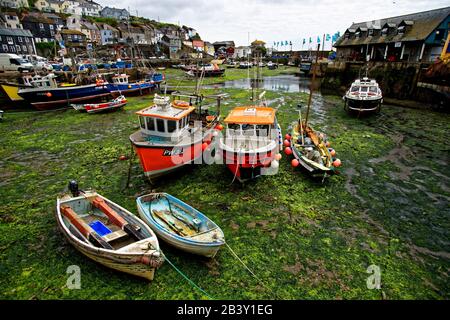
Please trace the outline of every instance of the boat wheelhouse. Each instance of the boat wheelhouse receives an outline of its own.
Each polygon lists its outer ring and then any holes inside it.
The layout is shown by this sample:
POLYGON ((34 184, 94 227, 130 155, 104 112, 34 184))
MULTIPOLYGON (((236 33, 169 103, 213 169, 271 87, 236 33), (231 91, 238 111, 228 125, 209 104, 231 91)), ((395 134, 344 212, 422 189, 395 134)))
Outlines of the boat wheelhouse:
POLYGON ((268 173, 267 169, 271 168, 277 170, 279 165, 278 161, 282 156, 278 153, 281 149, 281 130, 276 118, 276 110, 270 107, 256 106, 235 107, 225 120, 226 126, 225 135, 219 140, 219 151, 225 163, 230 170, 239 181, 244 182, 268 173))
POLYGON ((39 110, 44 110, 60 106, 69 105, 72 103, 77 102, 90 101, 102 98, 110 95, 107 82, 99 79, 93 84, 79 86, 74 84, 58 85, 55 74, 49 74, 42 77, 38 75, 33 76, 29 82, 31 86, 19 89, 18 93, 22 98, 30 103, 34 107, 39 110))
POLYGON ((155 83, 151 80, 148 80, 132 82, 129 81, 129 76, 126 74, 120 74, 112 77, 112 83, 109 84, 110 91, 114 96, 119 95, 130 95, 137 94, 142 95, 150 92, 152 88, 156 87, 155 83))
POLYGON ((171 103, 170 97, 155 96, 153 105, 138 112, 140 124, 140 130, 130 136, 130 140, 140 160, 143 169, 146 176, 150 178, 159 176, 179 168, 184 165, 192 163, 197 159, 201 158, 205 149, 210 145, 219 120, 219 113, 215 114, 210 114, 208 109, 196 108, 190 103, 187 105, 179 103, 171 103))
POLYGON ((382 92, 376 80, 370 79, 366 77, 356 80, 352 84, 349 90, 348 90, 343 98, 345 102, 344 105, 344 109, 347 111, 370 112, 378 112, 381 110, 381 106, 383 102, 382 92))

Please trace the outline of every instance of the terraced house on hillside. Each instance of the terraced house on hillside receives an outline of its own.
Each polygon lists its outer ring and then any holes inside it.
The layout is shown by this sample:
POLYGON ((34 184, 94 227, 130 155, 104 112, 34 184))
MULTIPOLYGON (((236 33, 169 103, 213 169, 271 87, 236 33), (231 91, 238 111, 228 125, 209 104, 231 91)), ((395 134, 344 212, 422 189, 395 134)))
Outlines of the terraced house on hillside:
POLYGON ((34 41, 33 36, 29 30, 17 29, 4 28, 0 28, 0 53, 27 54, 36 54, 36 50, 34 41))
POLYGON ((19 8, 28 8, 29 6, 28 1, 26 0, 0 0, 0 6, 5 7, 18 9, 19 8))
POLYGON ((6 12, 4 13, 0 13, 0 26, 13 29, 23 29, 23 27, 17 14, 18 13, 12 12, 6 12))
POLYGON ((428 61, 434 61, 440 54, 444 46, 450 26, 450 7, 444 8, 389 18, 352 24, 335 44, 337 51, 337 59, 344 60, 364 60, 368 57, 371 61, 407 61, 411 62, 428 61))
POLYGON ((23 16, 21 21, 24 29, 30 30, 35 39, 36 43, 53 41, 54 37, 58 30, 58 26, 54 20, 46 17, 42 15, 33 15, 29 14, 23 16))

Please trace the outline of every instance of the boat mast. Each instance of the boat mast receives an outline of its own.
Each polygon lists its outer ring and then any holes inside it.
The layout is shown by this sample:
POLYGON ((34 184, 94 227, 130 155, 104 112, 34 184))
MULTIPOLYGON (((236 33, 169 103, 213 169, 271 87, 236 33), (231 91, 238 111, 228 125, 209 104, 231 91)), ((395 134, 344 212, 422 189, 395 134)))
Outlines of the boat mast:
POLYGON ((313 75, 310 87, 310 93, 308 101, 308 105, 305 120, 305 128, 307 125, 309 117, 309 113, 312 100, 313 88, 316 77, 316 69, 318 66, 318 58, 320 47, 320 42, 317 47, 317 50, 315 59, 315 63, 313 66, 313 75))

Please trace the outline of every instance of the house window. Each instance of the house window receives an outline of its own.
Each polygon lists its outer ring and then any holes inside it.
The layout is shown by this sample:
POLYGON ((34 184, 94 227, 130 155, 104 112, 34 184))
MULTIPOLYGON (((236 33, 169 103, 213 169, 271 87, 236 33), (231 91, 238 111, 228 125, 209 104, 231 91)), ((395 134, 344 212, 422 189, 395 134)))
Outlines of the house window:
POLYGON ((12 45, 10 45, 9 48, 10 52, 15 52, 15 47, 12 45))
POLYGON ((53 30, 50 30, 50 31, 51 36, 55 36, 53 35, 55 34, 53 30))
POLYGON ((7 40, 8 44, 13 44, 13 38, 11 37, 7 37, 7 40))
POLYGON ((381 32, 383 36, 384 35, 387 35, 388 31, 388 28, 383 28, 381 32))
POLYGON ((41 23, 39 23, 39 27, 40 29, 44 29, 44 25, 41 23))
POLYGON ((25 53, 27 51, 27 47, 24 45, 22 45, 22 49, 25 53))
POLYGON ((21 46, 20 45, 16 45, 16 48, 17 52, 21 52, 21 46))
POLYGON ((18 42, 22 43, 23 41, 22 37, 18 37, 18 42))
POLYGON ((54 26, 53 25, 49 25, 50 30, 54 30, 54 26))
POLYGON ((374 32, 374 30, 373 29, 369 29, 368 32, 368 36, 373 36, 374 32))
POLYGON ((359 38, 360 36, 360 32, 359 31, 355 33, 356 38, 359 38))
POLYGON ((29 43, 29 38, 25 38, 25 42, 28 43, 29 43))
POLYGON ((2 45, 2 49, 4 52, 8 52, 8 45, 4 44, 2 45))
POLYGON ((404 34, 405 32, 405 26, 399 26, 397 30, 398 34, 404 34))

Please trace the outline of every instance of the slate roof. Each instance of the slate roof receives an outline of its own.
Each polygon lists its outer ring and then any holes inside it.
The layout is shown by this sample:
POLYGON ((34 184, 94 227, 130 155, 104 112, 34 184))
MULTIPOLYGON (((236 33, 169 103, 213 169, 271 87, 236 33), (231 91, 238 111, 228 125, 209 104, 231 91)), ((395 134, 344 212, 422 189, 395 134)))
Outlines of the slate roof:
POLYGON ((33 37, 33 36, 29 30, 19 29, 4 28, 0 28, 0 36, 18 36, 29 37, 33 37))
POLYGON ((360 45, 412 41, 424 41, 450 14, 450 7, 447 7, 438 9, 400 16, 387 18, 375 21, 369 21, 358 23, 354 23, 345 31, 352 33, 356 32, 358 28, 379 29, 387 25, 395 31, 385 36, 378 34, 374 36, 368 36, 364 35, 359 38, 352 36, 348 39, 345 39, 345 34, 335 43, 334 47, 340 47, 360 45), (404 34, 397 34, 396 29, 400 24, 404 24, 408 26, 404 34))

